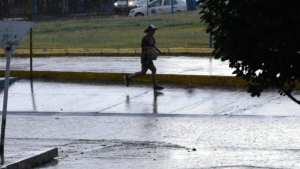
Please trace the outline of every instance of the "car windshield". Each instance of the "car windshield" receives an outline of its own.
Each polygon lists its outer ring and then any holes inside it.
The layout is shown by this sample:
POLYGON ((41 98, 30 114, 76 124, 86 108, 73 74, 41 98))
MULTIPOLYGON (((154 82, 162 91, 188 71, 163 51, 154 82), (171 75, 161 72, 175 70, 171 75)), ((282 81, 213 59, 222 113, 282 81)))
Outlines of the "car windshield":
POLYGON ((162 0, 158 0, 156 1, 152 1, 149 5, 149 7, 156 7, 161 6, 162 0))
MULTIPOLYGON (((164 0, 164 6, 168 6, 172 4, 171 0, 164 0)), ((172 2, 175 3, 172 5, 177 5, 177 1, 176 0, 172 2)))

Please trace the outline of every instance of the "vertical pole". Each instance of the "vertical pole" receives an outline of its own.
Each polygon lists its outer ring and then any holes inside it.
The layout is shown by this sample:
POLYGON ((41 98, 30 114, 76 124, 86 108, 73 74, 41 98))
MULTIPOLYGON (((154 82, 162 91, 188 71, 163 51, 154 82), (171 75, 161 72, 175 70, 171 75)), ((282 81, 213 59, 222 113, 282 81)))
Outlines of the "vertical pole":
POLYGON ((37 13, 37 9, 38 11, 37 6, 37 0, 31 0, 33 1, 32 4, 33 4, 32 9, 32 21, 35 21, 37 13))
POLYGON ((126 14, 126 18, 128 15, 128 11, 129 13, 128 6, 128 0, 126 0, 126 10, 125 8, 126 14))
MULTIPOLYGON (((32 74, 33 69, 32 71, 33 67, 32 69, 33 65, 32 67, 33 64, 32 61, 33 63, 33 59, 32 56, 33 58, 32 43, 32 27, 30 30, 30 78, 32 81, 33 77, 33 72, 32 74)), ((29 14, 30 16, 29 15, 29 20, 32 21, 33 17, 32 19, 33 5, 32 0, 29 0, 29 10, 30 8, 29 12, 30 10, 29 14)))
POLYGON ((174 14, 174 4, 173 0, 171 0, 171 13, 174 14))
MULTIPOLYGON (((212 43, 213 39, 211 31, 209 34, 209 47, 212 48, 212 43)), ((210 57, 210 62, 212 62, 212 54, 210 57)))
POLYGON ((209 47, 212 48, 212 41, 213 37, 212 39, 212 33, 210 31, 209 36, 209 47))
POLYGON ((147 2, 147 17, 149 14, 148 10, 149 8, 148 3, 149 5, 148 0, 146 0, 147 2))
MULTIPOLYGON (((0 152, 0 154, 3 160, 4 154, 4 144, 5 138, 6 120, 7 109, 8 95, 9 80, 10 72, 10 60, 12 52, 10 51, 6 51, 6 67, 5 78, 4 93, 3 108, 2 113, 2 117, 1 134, 0 152)), ((1 162, 4 163, 4 161, 1 162)))

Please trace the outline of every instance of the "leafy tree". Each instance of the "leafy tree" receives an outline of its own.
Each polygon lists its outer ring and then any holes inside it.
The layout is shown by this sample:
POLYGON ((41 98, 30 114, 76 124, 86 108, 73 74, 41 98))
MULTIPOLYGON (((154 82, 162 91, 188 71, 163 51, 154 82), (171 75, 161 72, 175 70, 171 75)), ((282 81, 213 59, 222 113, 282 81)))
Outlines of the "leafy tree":
POLYGON ((259 96, 266 88, 277 87, 281 95, 286 95, 296 103, 300 104, 299 100, 293 96, 293 92, 300 78, 300 0, 198 0, 197 5, 203 9, 200 12, 201 20, 208 24, 206 31, 212 33, 214 40, 214 57, 223 61, 229 61, 229 67, 233 68, 237 77, 241 77, 248 82, 248 91, 252 97, 259 96))

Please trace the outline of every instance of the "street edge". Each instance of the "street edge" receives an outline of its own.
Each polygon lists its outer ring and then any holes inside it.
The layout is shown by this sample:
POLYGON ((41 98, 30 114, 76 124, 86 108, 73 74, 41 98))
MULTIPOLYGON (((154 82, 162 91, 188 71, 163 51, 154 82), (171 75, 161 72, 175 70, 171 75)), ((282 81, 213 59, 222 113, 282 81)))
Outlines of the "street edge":
MULTIPOLYGON (((10 77, 9 80, 9 84, 11 84, 21 79, 18 77, 10 77)), ((0 88, 4 88, 5 84, 5 78, 1 78, 3 79, 0 79, 0 88)))
MULTIPOLYGON (((156 78, 159 83, 168 83, 195 84, 214 85, 237 86, 245 86, 249 83, 244 80, 243 78, 234 76, 227 76, 205 75, 189 75, 167 74, 156 74, 156 78)), ((111 81, 109 80, 118 81, 123 81, 123 77, 131 73, 116 73, 94 72, 79 72, 45 71, 32 71, 32 78, 44 78, 48 79, 71 80, 104 80, 111 81)), ((31 78, 31 74, 30 71, 18 70, 11 70, 11 77, 27 78, 31 78)), ((152 78, 151 74, 147 74, 140 77, 135 78, 134 81, 147 82, 151 82, 152 78)), ((5 71, 0 69, 0 77, 5 75, 5 71)), ((300 83, 297 82, 295 87, 300 89, 300 83)))
MULTIPOLYGON (((166 74, 157 74, 157 81, 160 83, 174 83, 197 84, 208 84, 225 85, 240 86, 244 86, 248 83, 241 78, 233 76, 224 76, 202 75, 188 75, 166 74)), ((33 71, 32 74, 33 78, 46 78, 51 79, 74 80, 110 80, 123 81, 123 76, 129 75, 129 73, 114 73, 92 72, 69 72, 63 71, 65 72, 57 71, 33 71)), ((18 70, 11 70, 11 76, 13 77, 30 78, 30 71, 18 70)), ((146 75, 134 79, 134 81, 147 82, 151 81, 151 74, 146 74, 146 75)), ((0 76, 5 76, 5 71, 0 69, 0 76)))
MULTIPOLYGON (((139 48, 124 48, 120 49, 108 48, 66 48, 64 49, 33 49, 32 52, 34 56, 137 56, 141 54, 141 49, 139 48)), ((212 55, 213 48, 161 48, 159 49, 167 55, 188 55, 207 56, 212 55)), ((16 49, 14 53, 14 56, 28 56, 30 53, 30 49, 16 49)), ((4 56, 4 51, 0 48, 0 54, 4 56)))
POLYGON ((58 149, 56 148, 51 148, 53 149, 46 150, 36 155, 19 160, 19 161, 8 164, 1 167, 1 169, 13 169, 30 168, 36 166, 49 161, 58 156, 58 149))

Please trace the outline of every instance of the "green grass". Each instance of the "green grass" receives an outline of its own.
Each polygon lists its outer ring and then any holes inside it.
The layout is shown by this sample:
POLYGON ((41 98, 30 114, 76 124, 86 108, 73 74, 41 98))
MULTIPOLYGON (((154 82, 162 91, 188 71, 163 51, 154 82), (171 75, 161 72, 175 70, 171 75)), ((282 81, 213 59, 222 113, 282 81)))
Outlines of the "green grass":
MULTIPOLYGON (((166 14, 144 17, 126 17, 114 18, 94 19, 82 20, 64 21, 42 22, 36 23, 33 28, 33 48, 36 49, 48 48, 52 49, 69 48, 139 48, 140 46, 141 38, 145 35, 144 30, 149 24, 153 24, 159 28, 155 35, 158 47, 162 48, 183 47, 187 48, 208 47, 209 41, 209 37, 205 30, 206 25, 200 21, 199 11, 188 11, 184 12, 180 12, 173 14, 166 14)), ((29 48, 29 35, 27 35, 19 48, 29 48)))

